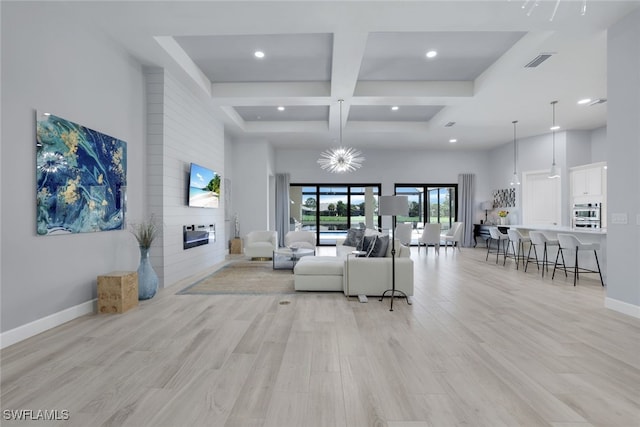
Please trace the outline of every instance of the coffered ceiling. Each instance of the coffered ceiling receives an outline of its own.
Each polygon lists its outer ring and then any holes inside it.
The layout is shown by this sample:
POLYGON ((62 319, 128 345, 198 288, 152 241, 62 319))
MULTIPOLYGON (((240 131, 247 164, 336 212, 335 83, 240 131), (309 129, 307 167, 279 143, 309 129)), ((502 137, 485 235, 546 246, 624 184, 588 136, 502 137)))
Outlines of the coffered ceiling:
POLYGON ((360 149, 385 148, 485 149, 510 141, 513 136, 512 120, 519 120, 519 137, 548 133, 551 120, 551 100, 558 100, 556 116, 563 129, 593 129, 606 124, 606 102, 592 106, 576 104, 582 98, 606 98, 606 28, 640 5, 639 1, 586 1, 586 14, 580 14, 585 1, 501 1, 264 1, 68 2, 65 7, 105 31, 145 65, 165 67, 205 95, 234 138, 268 141, 278 148, 325 148, 336 143, 341 125, 339 99, 343 99, 343 143, 360 149), (540 54, 552 54, 537 67, 524 67, 540 54), (437 51, 435 58, 426 58, 429 50, 437 51), (264 58, 255 57, 256 50, 264 53, 264 58))

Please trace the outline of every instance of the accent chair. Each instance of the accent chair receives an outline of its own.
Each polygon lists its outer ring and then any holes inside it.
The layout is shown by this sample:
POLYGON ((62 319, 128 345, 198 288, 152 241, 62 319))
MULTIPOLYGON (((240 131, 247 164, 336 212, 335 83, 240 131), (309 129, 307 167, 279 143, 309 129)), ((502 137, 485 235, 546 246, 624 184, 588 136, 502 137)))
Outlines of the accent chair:
POLYGON ((245 255, 253 260, 261 259, 262 260, 272 259, 273 253, 278 247, 277 240, 277 235, 276 231, 264 230, 266 231, 252 231, 247 234, 245 240, 245 250, 244 248, 245 255))

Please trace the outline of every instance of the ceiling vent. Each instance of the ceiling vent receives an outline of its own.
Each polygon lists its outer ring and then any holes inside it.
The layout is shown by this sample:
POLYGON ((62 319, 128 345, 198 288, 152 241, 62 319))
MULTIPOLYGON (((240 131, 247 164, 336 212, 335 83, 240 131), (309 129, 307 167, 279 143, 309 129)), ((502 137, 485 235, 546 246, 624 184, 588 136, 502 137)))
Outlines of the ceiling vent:
POLYGON ((552 56, 552 54, 550 53, 542 53, 536 57, 531 61, 527 64, 526 63, 525 68, 533 68, 537 67, 552 56))
POLYGON ((454 126, 456 122, 451 121, 451 122, 446 123, 445 126, 446 127, 450 127, 454 126))

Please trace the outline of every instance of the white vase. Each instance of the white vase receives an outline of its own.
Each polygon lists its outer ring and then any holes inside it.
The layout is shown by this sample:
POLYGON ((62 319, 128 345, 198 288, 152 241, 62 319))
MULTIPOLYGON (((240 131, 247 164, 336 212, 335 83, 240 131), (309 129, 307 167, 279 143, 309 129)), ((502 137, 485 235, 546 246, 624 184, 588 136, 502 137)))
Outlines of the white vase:
POLYGON ((507 223, 507 217, 500 217, 498 218, 499 222, 499 225, 507 225, 508 221, 507 223))

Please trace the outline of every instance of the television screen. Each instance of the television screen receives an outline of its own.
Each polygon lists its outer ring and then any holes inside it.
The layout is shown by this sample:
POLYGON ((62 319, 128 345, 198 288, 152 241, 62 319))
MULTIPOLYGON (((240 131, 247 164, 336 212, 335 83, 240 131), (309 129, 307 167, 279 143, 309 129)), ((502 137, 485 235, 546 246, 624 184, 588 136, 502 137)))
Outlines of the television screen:
POLYGON ((215 208, 219 208, 220 182, 220 175, 211 170, 191 162, 190 170, 189 183, 188 205, 192 207, 215 208))

